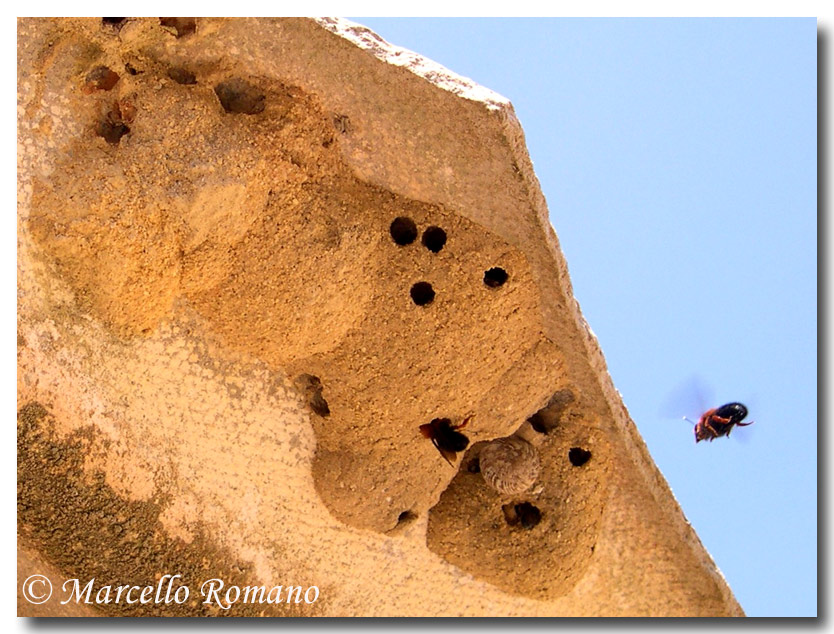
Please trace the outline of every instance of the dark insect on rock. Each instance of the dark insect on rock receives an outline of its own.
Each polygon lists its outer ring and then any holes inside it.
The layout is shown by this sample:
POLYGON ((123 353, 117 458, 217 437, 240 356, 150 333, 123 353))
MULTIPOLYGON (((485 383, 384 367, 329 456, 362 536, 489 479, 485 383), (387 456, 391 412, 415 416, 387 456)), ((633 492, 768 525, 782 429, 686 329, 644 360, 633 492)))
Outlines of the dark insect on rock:
POLYGON ((755 421, 744 423, 740 422, 749 414, 746 406, 737 402, 732 402, 710 410, 701 415, 699 421, 695 424, 694 431, 696 443, 705 440, 711 441, 718 437, 725 436, 729 437, 731 431, 735 425, 744 426, 752 425, 755 421))
POLYGON ((419 430, 425 438, 429 438, 446 461, 453 466, 458 453, 463 451, 469 446, 469 439, 458 430, 463 429, 474 416, 470 414, 459 425, 452 425, 451 420, 447 418, 435 418, 430 423, 419 426, 419 430))

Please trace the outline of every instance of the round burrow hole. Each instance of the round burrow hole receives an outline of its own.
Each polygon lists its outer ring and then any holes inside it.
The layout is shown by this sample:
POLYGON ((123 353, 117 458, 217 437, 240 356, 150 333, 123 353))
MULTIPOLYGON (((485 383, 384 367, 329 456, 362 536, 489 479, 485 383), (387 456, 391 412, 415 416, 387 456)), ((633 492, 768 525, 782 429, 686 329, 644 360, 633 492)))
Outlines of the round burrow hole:
POLYGON ((424 306, 429 304, 435 299, 435 292, 430 283, 424 282, 418 282, 412 286, 410 293, 412 300, 419 306, 424 306))
POLYGON ((412 219, 405 217, 396 217, 390 226, 390 234, 395 243, 400 246, 405 246, 413 243, 417 236, 417 227, 412 219))
POLYGON ((569 450, 568 456, 572 465, 578 467, 582 466, 588 462, 592 456, 591 452, 578 447, 574 447, 569 450))
POLYGON ((218 83, 215 87, 215 92, 226 113, 241 114, 257 114, 265 110, 265 94, 259 89, 250 83, 240 78, 234 78, 218 83))
POLYGON ((330 413, 329 405, 323 396, 323 387, 319 377, 308 374, 303 374, 298 377, 297 382, 304 395, 308 405, 312 411, 321 417, 328 417, 330 413))
POLYGON ((549 430, 547 423, 543 414, 537 412, 537 413, 528 418, 528 421, 533 429, 535 431, 542 434, 547 434, 549 430))
POLYGON ((161 26, 171 28, 173 29, 177 38, 196 32, 196 19, 192 17, 159 17, 161 26))
POLYGON ((102 17, 102 24, 108 27, 110 27, 118 31, 124 24, 127 19, 126 17, 102 17))
POLYGON ((516 504, 512 503, 503 505, 502 510, 506 523, 511 526, 521 525, 524 529, 531 529, 540 523, 542 516, 541 511, 535 506, 528 502, 525 502, 516 504))
POLYGON ((168 77, 175 81, 176 83, 184 85, 193 85, 197 83, 196 77, 194 73, 182 67, 170 67, 168 70, 168 77))
POLYGON ((118 144, 123 136, 131 131, 127 124, 133 121, 136 114, 136 110, 135 106, 125 99, 120 101, 115 101, 96 126, 96 134, 112 144, 118 144))
POLYGON ((559 425, 568 407, 574 400, 573 393, 567 389, 562 389, 555 392, 545 407, 540 410, 527 419, 530 424, 535 431, 542 434, 547 434, 559 425))
POLYGON ((130 132, 130 128, 122 122, 115 122, 107 118, 99 123, 97 130, 97 134, 103 138, 109 143, 114 145, 118 144, 123 136, 130 132))
POLYGON ((410 510, 406 510, 399 514, 397 522, 397 526, 400 527, 405 526, 412 523, 418 519, 418 514, 410 510))
POLYGON ((109 143, 114 145, 118 144, 123 136, 130 132, 127 122, 132 121, 135 114, 135 108, 127 102, 122 103, 117 101, 113 103, 112 107, 103 117, 96 126, 96 134, 102 137, 109 143))
POLYGON ((424 231, 422 238, 422 244, 428 249, 434 253, 437 253, 445 246, 447 238, 446 232, 441 227, 431 226, 424 231))
POLYGON ((508 280, 508 274, 503 268, 497 267, 493 267, 485 272, 483 280, 485 285, 491 288, 496 288, 502 286, 508 280))

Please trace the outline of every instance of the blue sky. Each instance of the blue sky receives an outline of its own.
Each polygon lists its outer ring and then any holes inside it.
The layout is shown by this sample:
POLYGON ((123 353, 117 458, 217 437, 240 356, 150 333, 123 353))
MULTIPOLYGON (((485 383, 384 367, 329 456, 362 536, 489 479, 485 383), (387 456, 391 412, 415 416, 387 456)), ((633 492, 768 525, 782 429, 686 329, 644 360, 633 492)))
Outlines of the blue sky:
POLYGON ((422 54, 510 99, 525 131, 528 147, 568 264, 576 296, 605 353, 611 375, 647 445, 686 514, 749 616, 816 616, 817 383, 816 24, 815 19, 386 19, 350 18, 375 30, 386 40, 422 54), (714 442, 695 445, 691 425, 659 414, 672 398, 682 414, 697 415, 680 388, 694 376, 714 394, 707 407, 738 400, 746 403, 756 424, 714 442))

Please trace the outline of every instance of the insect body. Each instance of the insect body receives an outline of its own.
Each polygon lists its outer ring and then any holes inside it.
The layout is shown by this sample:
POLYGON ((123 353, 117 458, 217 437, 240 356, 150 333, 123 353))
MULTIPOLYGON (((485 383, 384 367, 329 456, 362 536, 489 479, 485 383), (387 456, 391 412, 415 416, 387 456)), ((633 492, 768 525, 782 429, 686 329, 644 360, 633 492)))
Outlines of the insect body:
POLYGON ((740 403, 734 402, 709 410, 702 415, 694 428, 696 443, 706 439, 710 441, 722 436, 729 436, 732 429, 735 425, 743 426, 752 425, 754 420, 746 423, 740 422, 749 414, 746 406, 740 403))
POLYGON ((420 432, 424 437, 429 438, 447 462, 453 466, 457 453, 465 450, 469 444, 469 439, 462 433, 458 431, 466 426, 473 416, 469 415, 459 425, 452 425, 451 420, 447 418, 435 418, 430 423, 419 426, 420 432))

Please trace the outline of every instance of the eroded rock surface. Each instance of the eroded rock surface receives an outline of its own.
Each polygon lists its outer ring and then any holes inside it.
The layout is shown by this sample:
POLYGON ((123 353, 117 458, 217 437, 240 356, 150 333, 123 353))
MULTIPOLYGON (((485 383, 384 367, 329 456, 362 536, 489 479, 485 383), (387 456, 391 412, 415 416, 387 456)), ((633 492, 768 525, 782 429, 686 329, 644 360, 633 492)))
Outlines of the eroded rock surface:
MULTIPOLYGON (((21 543, 66 574, 127 583, 182 568, 192 577, 218 575, 232 583, 317 585, 322 598, 313 605, 235 608, 234 615, 631 614, 737 614, 741 611, 651 462, 605 371, 604 361, 572 298, 565 266, 509 102, 415 55, 397 51, 366 29, 343 21, 291 19, 20 19, 19 28, 19 511, 21 543), (536 483, 519 495, 501 496, 471 467, 483 442, 511 435, 526 424, 542 463, 536 483), (419 428, 439 418, 461 426, 468 451, 449 451, 419 428), (646 543, 647 522, 661 532, 646 543)), ((107 614, 168 614, 142 606, 100 608, 107 614)), ((205 614, 203 606, 185 605, 170 614, 205 614)))

